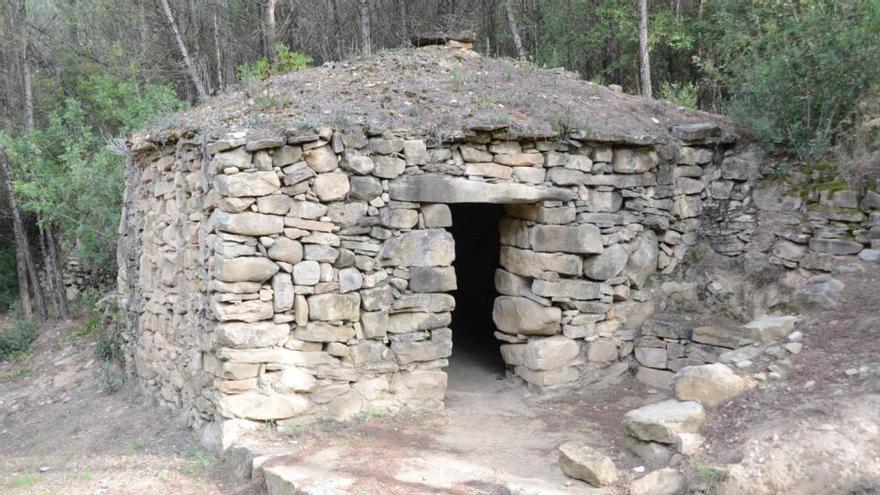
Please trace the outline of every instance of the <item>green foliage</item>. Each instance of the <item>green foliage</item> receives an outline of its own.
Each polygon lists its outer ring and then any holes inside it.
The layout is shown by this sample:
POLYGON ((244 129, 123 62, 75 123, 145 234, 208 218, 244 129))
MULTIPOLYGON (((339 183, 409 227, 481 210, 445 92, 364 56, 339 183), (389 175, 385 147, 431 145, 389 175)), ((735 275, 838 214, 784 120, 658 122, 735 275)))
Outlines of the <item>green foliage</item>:
POLYGON ((14 243, 10 242, 0 245, 0 312, 4 312, 13 308, 17 300, 18 295, 17 288, 17 277, 15 253, 14 243))
POLYGON ((660 88, 660 98, 674 103, 682 107, 694 109, 698 107, 699 90, 696 84, 689 82, 685 83, 663 82, 660 88))
POLYGON ((274 75, 284 74, 300 70, 311 65, 313 60, 309 55, 299 52, 291 51, 285 44, 279 43, 275 45, 276 61, 271 64, 266 57, 262 57, 250 63, 244 63, 238 66, 236 72, 239 83, 246 86, 263 81, 274 75))
POLYGON ((813 0, 795 3, 746 1, 714 2, 708 16, 709 27, 704 32, 714 44, 712 58, 700 60, 703 66, 728 95, 727 111, 749 127, 767 150, 777 152, 793 152, 802 159, 816 159, 827 151, 846 129, 842 122, 855 110, 856 101, 877 83, 880 69, 880 3, 857 0, 813 0))
POLYGON ((124 378, 123 375, 117 366, 111 363, 103 362, 96 368, 95 375, 99 385, 104 393, 112 394, 118 391, 122 386, 124 382, 124 378))
POLYGON ((12 328, 4 331, 0 331, 0 361, 11 359, 17 355, 24 353, 28 350, 37 337, 39 328, 39 321, 35 319, 29 320, 20 319, 13 321, 12 328))
POLYGON ((0 141, 8 146, 15 169, 15 186, 24 210, 37 214, 44 223, 59 226, 67 243, 78 246, 78 255, 96 267, 114 267, 116 232, 121 207, 125 158, 108 146, 110 136, 127 136, 157 116, 183 108, 183 104, 170 87, 158 85, 137 86, 134 82, 106 74, 85 77, 77 82, 75 94, 61 101, 50 113, 46 127, 13 139, 0 135, 0 141))

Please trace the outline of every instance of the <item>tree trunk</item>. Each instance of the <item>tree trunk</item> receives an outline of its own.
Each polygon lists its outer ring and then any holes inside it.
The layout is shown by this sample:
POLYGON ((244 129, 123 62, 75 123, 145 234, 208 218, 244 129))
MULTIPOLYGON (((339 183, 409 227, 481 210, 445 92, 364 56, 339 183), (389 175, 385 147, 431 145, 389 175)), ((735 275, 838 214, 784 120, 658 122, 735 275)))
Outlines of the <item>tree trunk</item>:
POLYGON ((61 264, 58 252, 58 246, 53 227, 50 225, 45 228, 45 236, 47 251, 44 257, 48 274, 54 293, 54 298, 59 318, 65 320, 69 318, 69 307, 63 277, 60 268, 61 264))
POLYGON ((337 0, 331 0, 332 16, 333 17, 334 29, 333 35, 336 47, 336 55, 337 60, 341 60, 343 56, 342 42, 341 38, 342 34, 342 25, 340 17, 339 6, 337 0))
POLYGON ((46 315, 46 308, 34 263, 30 253, 20 209, 17 203, 13 186, 13 179, 9 157, 4 148, 0 145, 0 173, 3 177, 3 184, 7 194, 13 223, 13 228, 16 245, 16 251, 17 261, 21 260, 18 269, 20 297, 22 294, 22 285, 25 293, 21 300, 23 311, 26 317, 30 317, 33 313, 30 303, 30 298, 26 292, 28 283, 32 286, 34 295, 33 300, 38 315, 44 319, 46 315))
POLYGON ((512 35, 514 45, 519 59, 525 60, 527 56, 521 40, 520 33, 513 13, 512 0, 505 0, 505 8, 508 25, 512 35))
POLYGON ((398 0, 398 4, 400 19, 401 29, 402 45, 406 46, 410 44, 410 38, 408 26, 409 13, 408 12, 408 4, 409 0, 398 0))
POLYGON ((266 41, 265 39, 267 53, 269 60, 273 63, 277 62, 277 54, 275 49, 276 41, 276 21, 275 17, 276 3, 277 0, 267 0, 266 25, 266 41))
POLYGON ((197 70, 189 54, 170 7, 168 0, 159 0, 164 12, 167 21, 175 37, 177 45, 182 57, 187 71, 195 87, 197 94, 199 100, 205 100, 207 96, 205 88, 197 70))
POLYGON ((26 130, 30 132, 34 127, 34 107, 32 89, 30 64, 29 49, 27 15, 26 4, 22 0, 20 8, 21 30, 21 40, 22 72, 23 81, 25 126, 26 130))
POLYGON ((360 29, 362 44, 362 48, 363 54, 368 55, 372 54, 372 36, 370 20, 370 7, 369 0, 358 0, 359 4, 359 12, 358 10, 360 25, 360 29))
POLYGON ((221 41, 217 8, 215 7, 213 11, 212 19, 213 27, 213 38, 215 53, 215 55, 217 86, 221 92, 224 88, 221 49, 221 41))
POLYGON ((651 78, 650 59, 648 43, 648 17, 647 0, 639 0, 639 37, 640 71, 640 91, 642 96, 648 98, 652 98, 652 89, 651 78))

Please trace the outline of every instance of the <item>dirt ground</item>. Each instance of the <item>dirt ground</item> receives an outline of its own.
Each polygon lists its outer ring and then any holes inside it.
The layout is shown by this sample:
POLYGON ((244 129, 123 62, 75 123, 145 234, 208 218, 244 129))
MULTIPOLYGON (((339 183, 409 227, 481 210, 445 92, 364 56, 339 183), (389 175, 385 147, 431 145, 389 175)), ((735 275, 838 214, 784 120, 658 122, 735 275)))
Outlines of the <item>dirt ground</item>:
POLYGON ((71 337, 85 323, 79 319, 44 328, 31 353, 13 363, 0 363, 0 493, 12 495, 35 494, 137 494, 170 495, 255 493, 240 483, 228 478, 227 469, 213 456, 199 448, 192 435, 174 415, 151 404, 133 390, 125 388, 113 394, 104 393, 95 375, 94 340, 91 336, 71 337))
MULTIPOLYGON (((352 493, 394 495, 427 494, 498 494, 505 479, 538 479, 575 494, 586 485, 569 482, 558 469, 556 447, 565 440, 582 439, 614 458, 622 478, 614 488, 623 495, 630 479, 637 477, 638 460, 624 453, 621 418, 628 410, 665 398, 630 378, 603 389, 584 389, 562 396, 533 394, 482 366, 476 356, 461 354, 450 369, 447 409, 439 414, 387 415, 378 410, 351 423, 319 422, 284 427, 278 434, 292 454, 269 464, 304 466, 354 480, 352 493)), ((797 329, 804 333, 804 350, 780 360, 760 358, 745 372, 756 373, 775 363, 783 378, 768 380, 728 404, 708 411, 705 449, 677 465, 689 477, 693 493, 744 494, 798 493, 863 495, 880 493, 880 316, 879 266, 871 265, 866 271, 843 276, 846 285, 839 309, 804 315, 797 329)), ((94 342, 89 336, 70 337, 83 322, 74 321, 44 329, 32 354, 13 363, 0 364, 0 494, 258 494, 262 489, 231 478, 229 466, 201 449, 179 418, 146 402, 136 391, 125 388, 114 394, 103 393, 94 374, 94 342)))

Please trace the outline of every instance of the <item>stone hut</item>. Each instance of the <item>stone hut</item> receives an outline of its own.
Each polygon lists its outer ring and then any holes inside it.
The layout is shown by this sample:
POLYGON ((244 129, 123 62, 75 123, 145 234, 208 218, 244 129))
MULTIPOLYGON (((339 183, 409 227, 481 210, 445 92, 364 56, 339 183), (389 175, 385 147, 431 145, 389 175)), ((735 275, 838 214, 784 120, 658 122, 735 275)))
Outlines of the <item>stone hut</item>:
POLYGON ((671 272, 696 240, 705 203, 722 210, 745 191, 754 164, 736 156, 736 140, 726 119, 624 94, 559 71, 547 71, 511 61, 486 59, 467 49, 433 46, 397 51, 277 77, 257 87, 218 97, 195 109, 164 130, 133 138, 121 229, 119 286, 130 324, 126 348, 130 372, 146 390, 186 415, 211 446, 227 447, 241 430, 303 416, 349 419, 364 411, 443 408, 449 358, 455 355, 458 336, 451 328, 462 286, 479 283, 457 269, 456 224, 473 224, 486 240, 470 246, 496 253, 488 272, 498 296, 485 310, 495 324, 477 329, 492 337, 511 379, 537 389, 563 389, 625 373, 632 363, 639 326, 654 311, 647 285, 654 272, 671 272), (462 204, 497 205, 495 217, 453 213, 462 204))

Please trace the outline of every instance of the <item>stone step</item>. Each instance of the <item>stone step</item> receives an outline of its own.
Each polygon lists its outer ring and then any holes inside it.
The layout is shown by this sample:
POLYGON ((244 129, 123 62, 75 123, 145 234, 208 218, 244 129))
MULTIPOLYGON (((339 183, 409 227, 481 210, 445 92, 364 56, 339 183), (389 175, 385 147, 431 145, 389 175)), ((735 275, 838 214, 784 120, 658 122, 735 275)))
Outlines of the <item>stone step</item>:
POLYGON ((347 461, 332 447, 305 456, 296 445, 247 442, 232 447, 226 455, 236 476, 264 486, 268 495, 355 495, 362 492, 358 485, 365 481, 380 481, 384 488, 394 493, 429 494, 440 493, 445 487, 459 489, 463 486, 472 486, 473 490, 460 493, 471 495, 487 493, 503 495, 613 495, 613 492, 574 480, 568 484, 521 477, 470 463, 440 453, 434 459, 421 457, 403 460, 392 476, 382 475, 373 480, 370 474, 355 466, 347 466, 347 461))

